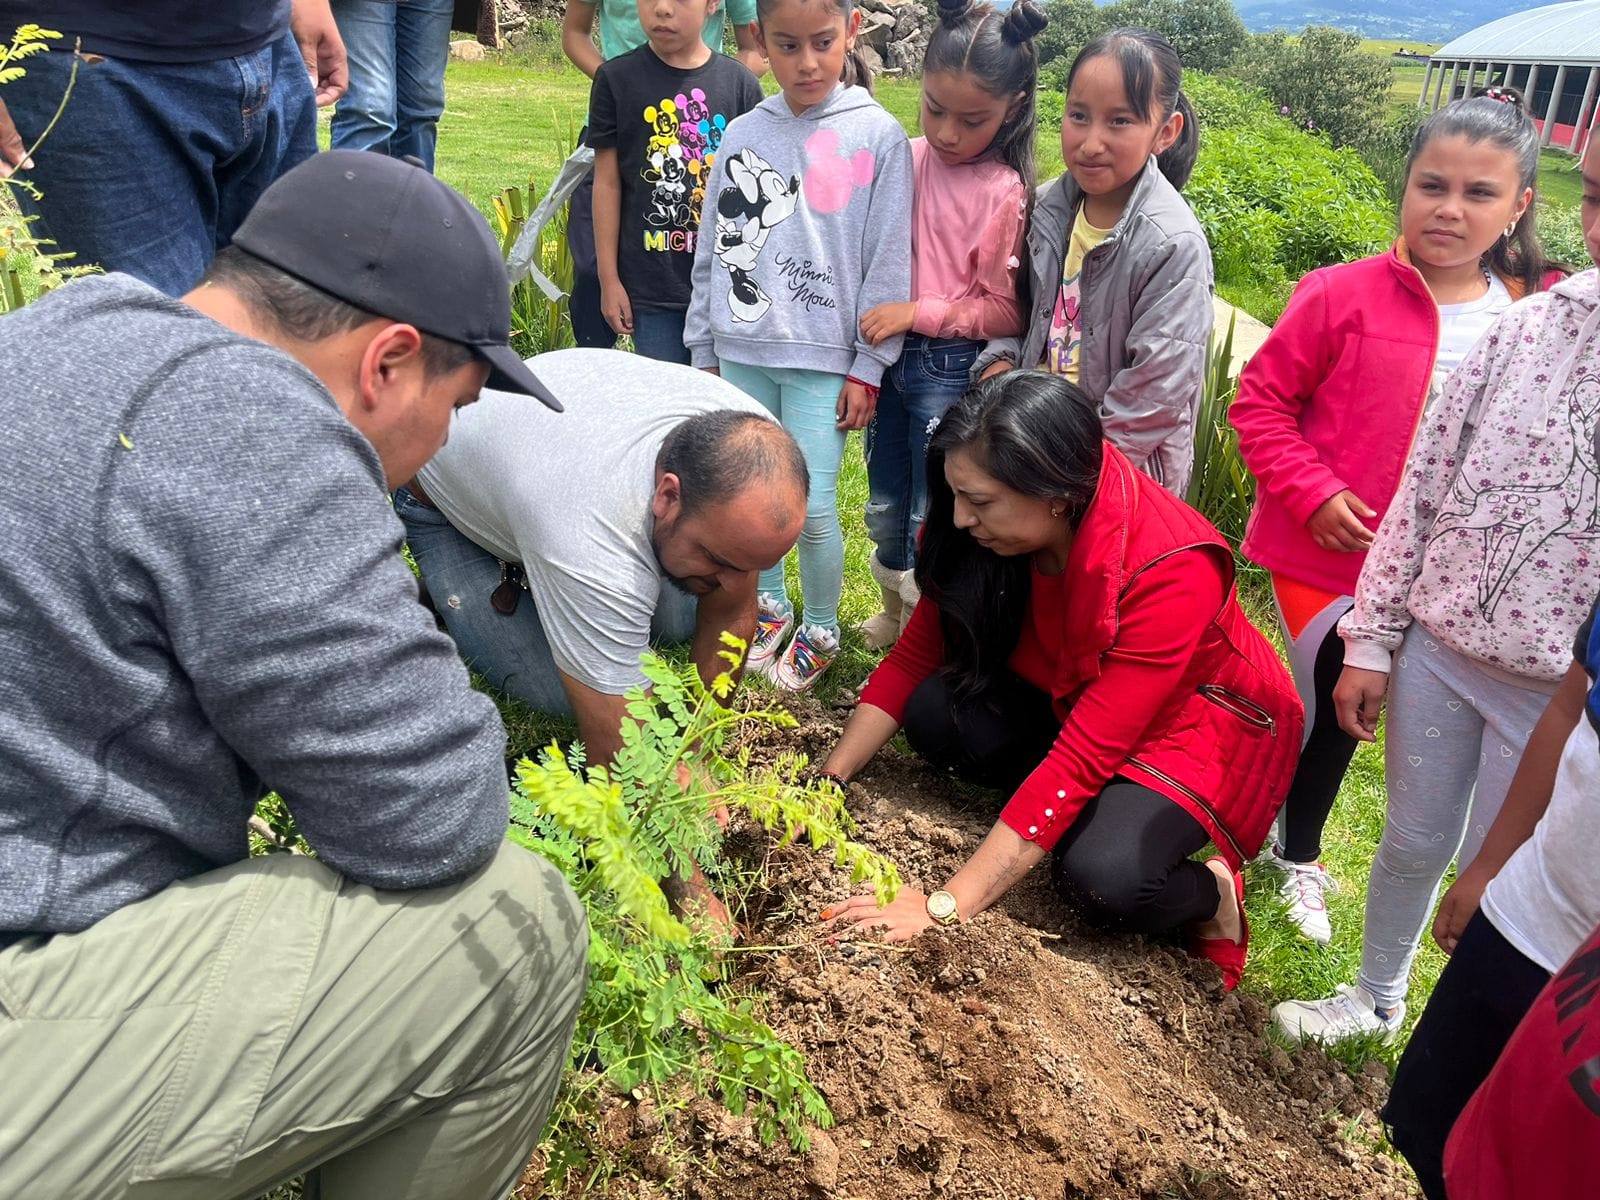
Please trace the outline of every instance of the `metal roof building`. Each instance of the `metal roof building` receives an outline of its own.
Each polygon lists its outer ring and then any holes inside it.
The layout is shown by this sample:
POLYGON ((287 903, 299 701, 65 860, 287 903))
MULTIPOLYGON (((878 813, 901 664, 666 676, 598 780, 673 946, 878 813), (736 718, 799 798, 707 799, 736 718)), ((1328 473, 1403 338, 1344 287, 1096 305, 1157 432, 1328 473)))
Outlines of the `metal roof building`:
POLYGON ((1419 103, 1432 109, 1491 84, 1515 86, 1524 93, 1545 145, 1555 145, 1579 154, 1595 125, 1597 93, 1600 89, 1600 0, 1576 0, 1517 13, 1492 21, 1453 40, 1431 55, 1419 103))

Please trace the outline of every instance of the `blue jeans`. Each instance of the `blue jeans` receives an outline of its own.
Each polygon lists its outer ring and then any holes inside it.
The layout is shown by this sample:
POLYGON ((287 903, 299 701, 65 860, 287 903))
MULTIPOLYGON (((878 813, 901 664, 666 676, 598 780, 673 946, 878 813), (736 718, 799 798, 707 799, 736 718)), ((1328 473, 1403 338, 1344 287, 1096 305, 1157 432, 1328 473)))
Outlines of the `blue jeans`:
MULTIPOLYGON (((803 601, 802 624, 819 626, 837 635, 839 605, 843 579, 844 547, 837 507, 837 482, 847 434, 836 427, 838 399, 846 381, 845 376, 801 369, 763 368, 721 360, 721 377, 764 405, 794 437, 802 451, 811 480, 804 525, 797 546, 803 601)), ((782 599, 787 597, 782 561, 759 576, 758 591, 782 599)))
POLYGON ((415 156, 431 172, 434 168, 437 124, 445 105, 444 79, 454 0, 332 0, 331 7, 349 57, 349 88, 337 104, 331 123, 332 148, 375 151, 396 157, 415 156))
POLYGON ((633 342, 636 353, 653 360, 690 365, 690 356, 683 339, 686 312, 679 310, 644 310, 634 309, 632 314, 634 323, 633 342))
MULTIPOLYGON (((34 157, 36 168, 22 175, 43 194, 37 202, 21 188, 12 189, 28 214, 39 217, 33 228, 77 256, 75 262, 127 273, 174 297, 194 287, 218 249, 228 242, 262 191, 284 172, 316 151, 316 108, 306 69, 293 37, 289 34, 254 53, 198 64, 162 64, 107 58, 82 62, 62 117, 34 157)), ((72 71, 73 53, 53 51, 28 58, 25 75, 6 85, 3 97, 25 145, 31 146, 56 114, 72 71)))
MULTIPOLYGON (((404 486, 393 493, 394 509, 406 527, 407 542, 433 603, 466 664, 485 677, 491 687, 540 711, 571 715, 571 708, 532 594, 523 591, 512 614, 501 614, 489 601, 502 580, 499 559, 456 530, 441 512, 420 502, 404 486)), ((663 581, 652 628, 654 642, 685 642, 693 636, 698 602, 663 581)))
POLYGON ((885 373, 874 418, 866 433, 865 448, 870 492, 864 519, 870 539, 876 544, 878 561, 889 571, 914 568, 918 537, 927 509, 926 449, 935 423, 969 388, 968 374, 984 343, 962 338, 937 339, 913 333, 906 335, 902 357, 885 373))

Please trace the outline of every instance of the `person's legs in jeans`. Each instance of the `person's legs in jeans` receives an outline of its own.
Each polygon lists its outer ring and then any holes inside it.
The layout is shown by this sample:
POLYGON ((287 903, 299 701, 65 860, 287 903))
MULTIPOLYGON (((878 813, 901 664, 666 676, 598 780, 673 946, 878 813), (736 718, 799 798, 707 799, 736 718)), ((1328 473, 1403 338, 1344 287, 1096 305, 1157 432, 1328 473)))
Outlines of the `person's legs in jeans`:
POLYGON ((453 0, 401 0, 396 9, 395 62, 395 131, 389 150, 394 157, 413 156, 422 161, 430 173, 434 168, 438 122, 445 108, 444 78, 448 60, 450 27, 454 9, 453 0))
POLYGON ((570 715, 570 704, 532 596, 519 588, 517 605, 510 615, 497 610, 489 599, 503 580, 499 560, 457 531, 439 510, 423 505, 403 487, 394 493, 395 510, 406 526, 407 543, 434 605, 465 662, 485 677, 490 686, 541 711, 570 715))
POLYGON ((1551 975, 1510 944, 1480 910, 1472 917, 1438 981, 1402 1055, 1382 1117, 1390 1129, 1390 1140, 1410 1163, 1428 1200, 1445 1200, 1443 1172, 1444 1149, 1453 1125, 1475 1090, 1483 1083, 1518 1025, 1551 975))
POLYGON ((1470 660, 1446 648, 1419 625, 1413 623, 1393 661, 1385 738, 1386 822, 1368 882, 1360 983, 1380 1010, 1394 1010, 1405 998, 1411 965, 1437 897, 1439 884, 1459 849, 1461 866, 1469 864, 1501 805, 1529 733, 1548 702, 1548 695, 1491 677, 1470 660), (1475 833, 1463 841, 1470 825, 1475 833))
POLYGON ((681 310, 635 309, 633 313, 634 328, 632 337, 635 351, 642 356, 658 361, 690 365, 690 356, 683 339, 685 312, 681 310))
POLYGON ((885 376, 869 438, 867 458, 869 488, 866 521, 869 536, 876 545, 878 560, 891 571, 913 569, 918 538, 927 507, 926 451, 932 430, 942 415, 967 391, 969 372, 983 344, 966 339, 934 339, 911 333, 899 362, 885 376))
POLYGON ((338 1200, 498 1200, 514 1185, 536 1143, 563 1074, 584 985, 588 938, 582 906, 549 862, 506 842, 487 864, 457 883, 415 891, 382 891, 356 884, 312 857, 274 853, 194 877, 120 910, 83 932, 23 940, 0 952, 0 1075, 7 1080, 7 1119, 0 1131, 0 1196, 123 1196, 133 1200, 249 1200, 308 1170, 307 1196, 338 1200))
POLYGON ((348 54, 349 88, 336 104, 330 128, 331 148, 391 153, 391 144, 396 128, 396 75, 398 8, 397 0, 331 0, 331 8, 348 54))
MULTIPOLYGON (((803 600, 800 626, 817 626, 838 637, 838 608, 843 582, 843 540, 837 509, 837 481, 846 439, 845 432, 836 428, 838 399, 846 380, 843 376, 808 370, 759 368, 723 360, 720 367, 723 378, 767 407, 794 437, 804 455, 810 478, 806 517, 797 547, 803 600)), ((782 563, 760 574, 758 591, 783 597, 782 563)))
POLYGON ((585 348, 613 348, 618 338, 603 315, 593 227, 593 175, 592 170, 570 197, 566 232, 573 265, 573 283, 568 304, 569 317, 577 346, 585 348))
MULTIPOLYGON (((35 158, 35 167, 19 176, 42 193, 37 201, 22 188, 13 188, 26 213, 37 218, 33 230, 76 256, 73 263, 126 272, 173 297, 194 287, 219 246, 230 241, 244 213, 269 182, 315 150, 315 107, 311 86, 291 35, 284 39, 251 55, 199 64, 154 64, 115 59, 80 60, 70 100, 35 158)), ((55 51, 30 57, 25 75, 6 85, 4 99, 25 144, 31 146, 55 118, 73 73, 75 58, 71 52, 55 51)))

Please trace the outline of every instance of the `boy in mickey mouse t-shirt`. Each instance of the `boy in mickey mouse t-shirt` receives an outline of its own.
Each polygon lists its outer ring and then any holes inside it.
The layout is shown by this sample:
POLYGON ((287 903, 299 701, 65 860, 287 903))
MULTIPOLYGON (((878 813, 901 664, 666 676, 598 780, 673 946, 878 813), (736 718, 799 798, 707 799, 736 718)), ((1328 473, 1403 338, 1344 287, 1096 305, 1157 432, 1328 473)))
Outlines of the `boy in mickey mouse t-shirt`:
POLYGON ((691 274, 706 186, 725 125, 760 103, 764 95, 754 75, 738 61, 708 49, 700 31, 720 0, 638 0, 639 20, 649 39, 645 45, 602 64, 595 74, 591 93, 588 143, 595 151, 593 215, 603 317, 618 335, 631 335, 637 352, 653 359, 688 364, 682 329, 691 291, 691 274))

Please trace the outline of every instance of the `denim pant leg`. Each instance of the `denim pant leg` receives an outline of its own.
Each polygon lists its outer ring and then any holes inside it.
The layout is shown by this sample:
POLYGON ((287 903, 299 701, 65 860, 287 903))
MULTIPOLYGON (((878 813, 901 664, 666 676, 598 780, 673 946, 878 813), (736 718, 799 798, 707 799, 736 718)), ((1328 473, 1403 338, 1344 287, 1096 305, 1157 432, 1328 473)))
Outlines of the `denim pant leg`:
MULTIPOLYGON (((193 288, 219 246, 230 241, 245 212, 270 181, 315 151, 315 103, 310 84, 291 34, 251 55, 196 64, 161 64, 109 58, 79 62, 71 97, 24 178, 42 193, 37 201, 21 188, 12 189, 28 215, 38 218, 34 228, 82 264, 128 273, 172 296, 193 288)), ((74 70, 72 52, 52 51, 29 58, 25 75, 6 85, 4 99, 25 145, 32 146, 56 116, 74 70)))
POLYGON ((613 348, 618 337, 603 316, 592 216, 593 176, 592 170, 570 197, 566 231, 573 264, 573 282, 568 309, 576 345, 583 348, 613 348))
POLYGON ((969 372, 983 344, 969 339, 935 339, 911 333, 898 363, 885 375, 868 447, 869 498, 865 517, 869 536, 876 544, 879 561, 891 571, 914 568, 918 537, 927 506, 926 449, 934 425, 967 389, 969 372))
POLYGON ((690 365, 690 354, 684 343, 683 335, 686 313, 680 310, 635 310, 633 314, 634 325, 633 340, 636 353, 653 360, 690 365))
MULTIPOLYGON (((723 360, 720 365, 723 378, 767 407, 796 439, 805 459, 811 480, 805 520, 797 547, 803 600, 801 622, 838 633, 838 608, 842 590, 844 547, 837 507, 837 482, 847 434, 836 428, 838 399, 846 380, 842 375, 800 369, 760 368, 723 360)), ((757 591, 785 597, 782 562, 761 573, 757 591)))
POLYGON ((532 596, 523 591, 513 614, 502 614, 489 601, 502 579, 498 559, 453 528, 442 513, 417 501, 405 487, 394 492, 395 511, 405 524, 408 544, 432 599, 463 659, 496 689, 518 699, 537 710, 570 715, 570 705, 532 596))
POLYGON ((455 0, 401 0, 396 9, 395 64, 395 129, 390 152, 397 157, 411 155, 422 161, 431 173, 434 168, 438 123, 445 106, 444 76, 448 60, 450 29, 455 0))
POLYGON ((331 7, 348 55, 349 87, 336 104, 331 123, 331 147, 335 149, 368 150, 389 155, 396 126, 396 76, 398 5, 394 0, 332 0, 331 7))

